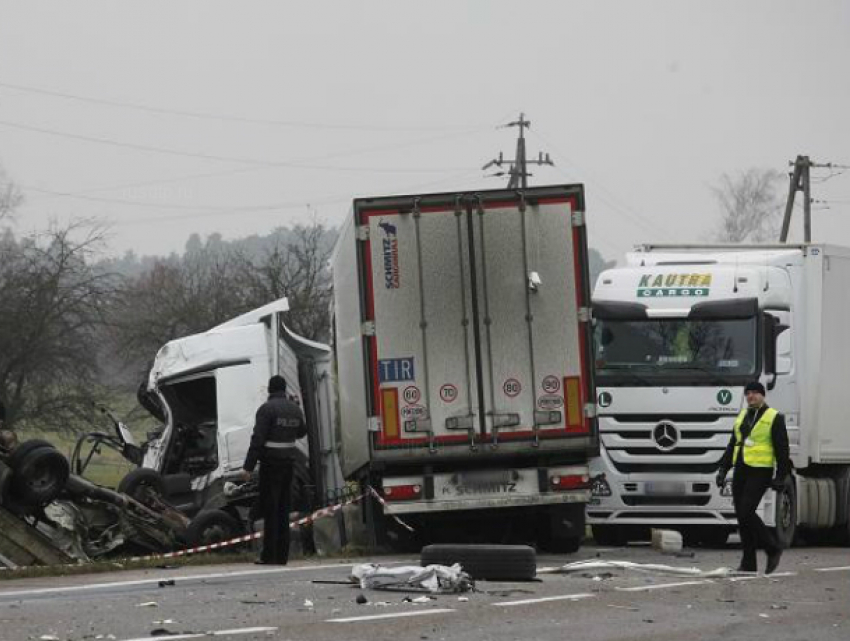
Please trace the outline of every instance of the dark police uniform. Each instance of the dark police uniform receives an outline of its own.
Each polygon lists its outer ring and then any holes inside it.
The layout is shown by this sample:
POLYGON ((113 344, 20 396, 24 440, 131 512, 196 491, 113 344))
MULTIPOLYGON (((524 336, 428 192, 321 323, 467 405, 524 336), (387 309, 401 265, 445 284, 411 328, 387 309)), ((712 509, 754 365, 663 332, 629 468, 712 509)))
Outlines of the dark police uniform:
POLYGON ((296 440, 307 435, 307 428, 301 409, 286 397, 285 391, 270 392, 268 401, 258 409, 250 445, 243 468, 251 473, 259 460, 259 493, 260 509, 264 522, 264 540, 260 561, 269 564, 287 564, 290 538, 289 531, 289 515, 291 503, 291 489, 293 474, 293 465, 296 455, 296 440))
POLYGON ((788 437, 784 416, 765 404, 760 407, 747 408, 741 411, 737 420, 728 446, 720 465, 718 480, 724 479, 729 469, 734 467, 732 491, 743 551, 740 570, 755 572, 757 568, 757 550, 760 546, 768 553, 768 574, 774 569, 783 548, 774 531, 766 527, 756 512, 759 504, 766 490, 770 487, 781 488, 791 471, 788 437))

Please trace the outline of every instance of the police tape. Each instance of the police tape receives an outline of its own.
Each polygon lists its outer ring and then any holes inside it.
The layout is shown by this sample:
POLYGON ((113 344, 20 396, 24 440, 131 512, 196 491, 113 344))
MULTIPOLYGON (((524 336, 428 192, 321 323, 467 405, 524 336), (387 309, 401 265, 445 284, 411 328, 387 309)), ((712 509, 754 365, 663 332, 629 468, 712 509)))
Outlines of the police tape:
MULTIPOLYGON (((218 550, 224 548, 251 542, 263 537, 264 532, 260 531, 223 541, 170 552, 131 558, 132 561, 175 558, 205 552, 218 550)), ((310 524, 323 517, 332 516, 346 506, 359 502, 371 494, 384 508, 388 507, 386 502, 380 494, 373 487, 369 486, 367 492, 342 503, 320 509, 305 517, 295 521, 290 521, 290 529, 310 524)), ((395 515, 389 514, 399 524, 412 533, 416 530, 395 515)))
MULTIPOLYGON (((375 498, 385 509, 389 507, 383 497, 373 487, 369 486, 369 490, 375 498)), ((415 532, 414 528, 409 525, 403 521, 397 516, 393 514, 389 514, 397 523, 406 529, 411 532, 415 532)))
MULTIPOLYGON (((180 557, 198 553, 218 550, 224 548, 251 542, 263 538, 263 532, 259 531, 223 541, 170 552, 131 558, 132 561, 138 561, 156 559, 164 559, 180 557)), ((290 522, 290 530, 312 523, 322 517, 333 515, 344 507, 358 502, 368 496, 367 492, 348 501, 318 510, 303 518, 290 522)))

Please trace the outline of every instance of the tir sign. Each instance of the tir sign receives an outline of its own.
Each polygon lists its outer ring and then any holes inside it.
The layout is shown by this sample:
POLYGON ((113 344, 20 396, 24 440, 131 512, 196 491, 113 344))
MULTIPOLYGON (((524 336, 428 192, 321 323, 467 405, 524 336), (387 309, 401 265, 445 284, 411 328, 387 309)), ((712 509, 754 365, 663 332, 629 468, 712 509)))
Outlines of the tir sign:
POLYGON ((381 383, 390 382, 396 382, 413 381, 415 376, 414 371, 414 357, 407 358, 385 359, 379 361, 379 378, 381 383))

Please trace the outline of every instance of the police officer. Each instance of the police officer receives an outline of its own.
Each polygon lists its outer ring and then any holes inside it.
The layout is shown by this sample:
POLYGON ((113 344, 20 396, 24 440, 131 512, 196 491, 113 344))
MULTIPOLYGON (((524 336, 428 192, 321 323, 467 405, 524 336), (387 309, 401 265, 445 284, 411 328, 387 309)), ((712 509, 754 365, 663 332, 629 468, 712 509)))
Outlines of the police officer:
POLYGON ((259 491, 260 511, 264 520, 264 539, 261 556, 257 563, 284 565, 288 562, 289 542, 289 518, 294 461, 296 454, 296 440, 307 435, 307 428, 301 409, 286 397, 286 383, 282 376, 272 376, 268 385, 269 398, 257 411, 251 442, 243 467, 243 480, 248 481, 258 461, 260 462, 259 477, 259 491))
POLYGON ((722 487, 729 470, 734 466, 733 485, 733 500, 744 554, 738 571, 757 572, 757 550, 760 546, 767 552, 767 564, 765 574, 771 574, 778 566, 782 553, 782 546, 774 530, 767 528, 756 512, 763 495, 768 488, 782 490, 791 470, 788 439, 784 416, 765 402, 766 390, 760 382, 751 382, 744 388, 748 407, 741 411, 735 422, 732 436, 720 464, 716 479, 718 487, 722 487))

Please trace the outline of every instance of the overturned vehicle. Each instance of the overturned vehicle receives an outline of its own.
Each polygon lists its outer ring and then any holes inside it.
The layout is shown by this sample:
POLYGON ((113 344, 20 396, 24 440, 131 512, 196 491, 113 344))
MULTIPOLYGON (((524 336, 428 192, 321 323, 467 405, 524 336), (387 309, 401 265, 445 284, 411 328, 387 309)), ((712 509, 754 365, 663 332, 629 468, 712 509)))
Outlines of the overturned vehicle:
POLYGON ((330 348, 293 334, 282 321, 289 304, 284 298, 204 332, 167 343, 157 354, 147 381, 139 391, 139 401, 162 424, 138 446, 126 426, 106 409, 112 428, 81 435, 70 462, 48 442, 35 440, 22 443, 10 451, 0 451, 0 529, 15 529, 15 540, 0 538, 0 561, 7 565, 94 558, 116 551, 165 552, 188 546, 208 544, 242 535, 252 528, 256 485, 236 483, 249 446, 256 409, 267 399, 267 381, 273 373, 285 377, 291 398, 301 406, 310 429, 308 438, 299 442, 293 485, 293 507, 300 512, 308 509, 330 489, 342 484, 334 443, 334 402, 330 348), (138 467, 121 479, 117 491, 95 485, 83 477, 90 461, 104 447, 112 448, 138 467), (26 554, 16 548, 22 545, 30 551, 26 554))
POLYGON ((334 400, 330 348, 299 336, 287 328, 282 318, 289 306, 285 297, 205 332, 168 342, 157 354, 146 385, 139 393, 140 402, 163 426, 148 435, 139 468, 129 473, 120 483, 118 490, 140 501, 161 500, 191 519, 195 541, 207 542, 241 534, 252 520, 250 509, 256 492, 250 487, 235 486, 249 446, 257 408, 266 400, 268 379, 276 373, 286 378, 289 397, 301 406, 310 429, 308 437, 299 441, 293 481, 293 507, 300 512, 311 508, 317 497, 340 484, 341 476, 332 445, 334 400))

